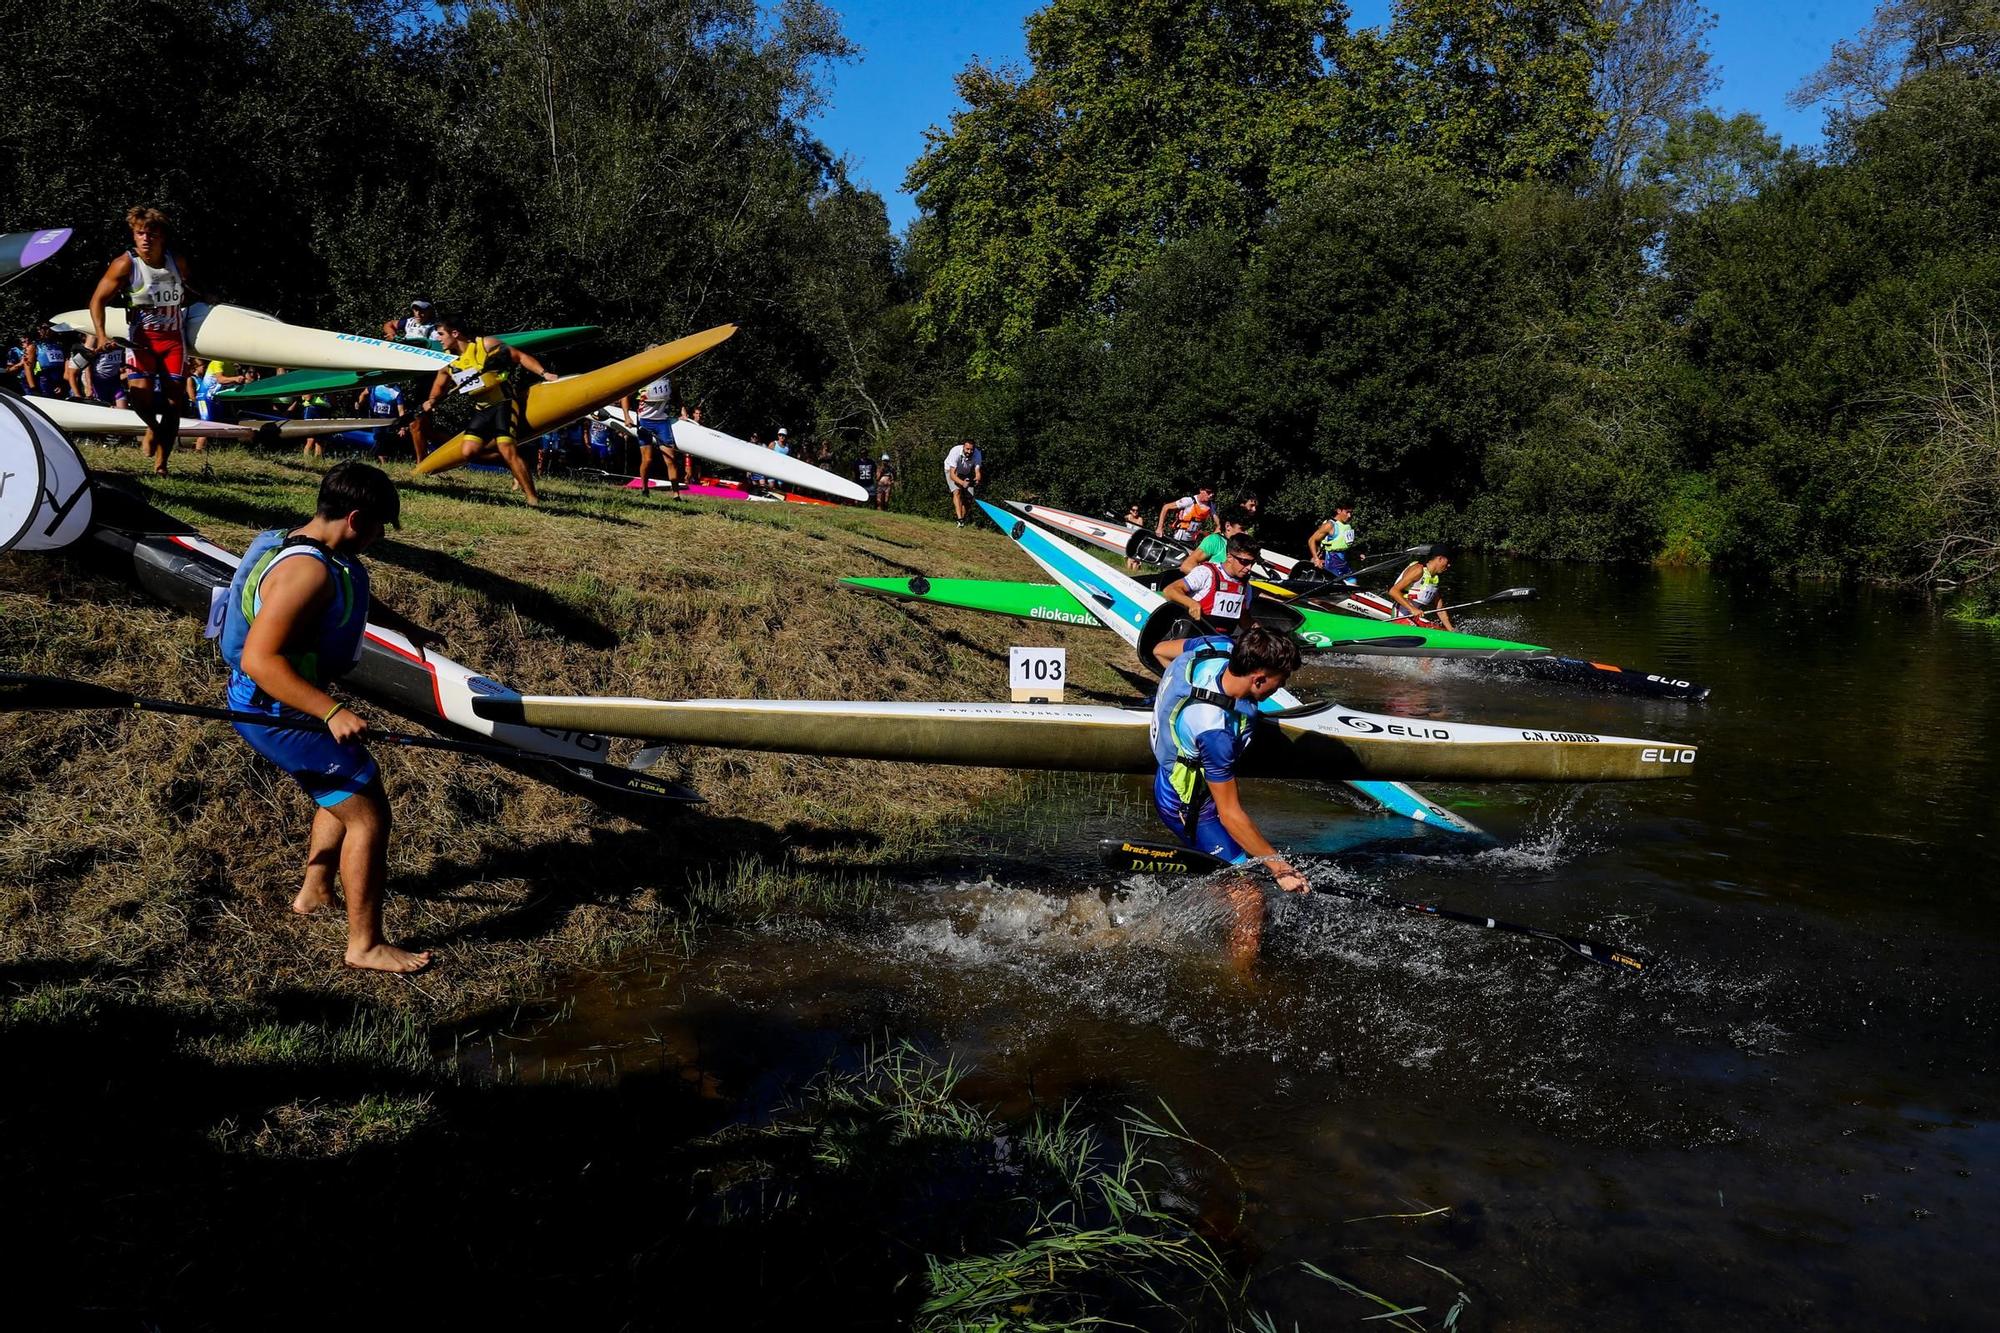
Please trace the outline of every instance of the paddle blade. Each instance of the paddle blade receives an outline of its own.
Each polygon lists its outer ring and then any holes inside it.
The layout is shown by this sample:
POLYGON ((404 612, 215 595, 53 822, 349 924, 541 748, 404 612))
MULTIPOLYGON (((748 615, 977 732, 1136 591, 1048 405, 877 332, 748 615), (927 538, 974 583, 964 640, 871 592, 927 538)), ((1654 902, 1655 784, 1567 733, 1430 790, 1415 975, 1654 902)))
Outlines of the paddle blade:
POLYGON ((1161 841, 1107 840, 1100 843, 1102 862, 1112 869, 1128 873, 1155 874, 1208 874, 1228 867, 1228 863, 1196 850, 1161 841))

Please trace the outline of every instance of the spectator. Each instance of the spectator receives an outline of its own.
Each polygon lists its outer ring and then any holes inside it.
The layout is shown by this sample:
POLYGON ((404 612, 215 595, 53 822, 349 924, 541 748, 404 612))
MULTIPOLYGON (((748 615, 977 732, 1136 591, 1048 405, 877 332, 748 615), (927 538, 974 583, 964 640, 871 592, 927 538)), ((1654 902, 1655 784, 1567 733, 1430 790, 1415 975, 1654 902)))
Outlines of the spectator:
POLYGON ((93 354, 90 372, 91 396, 97 403, 122 408, 126 406, 126 379, 127 355, 124 348, 115 343, 110 343, 93 354))
POLYGON ((390 339, 429 342, 436 338, 436 324, 432 304, 426 300, 418 299, 412 301, 409 315, 385 321, 383 325, 384 337, 390 339))
POLYGON ((876 469, 874 488, 876 510, 886 510, 891 493, 895 485, 895 479, 891 457, 887 452, 880 456, 876 469))
POLYGON ((965 438, 948 452, 944 461, 944 476, 954 509, 957 527, 964 527, 968 520, 966 501, 983 483, 983 455, 970 438, 965 438))
POLYGON ((774 452, 783 456, 789 456, 792 452, 787 428, 779 427, 771 446, 774 452))
POLYGON ((35 391, 46 397, 64 397, 65 359, 62 346, 51 326, 45 323, 39 327, 36 342, 35 391))
POLYGON ((0 373, 14 378, 21 383, 24 391, 32 390, 32 369, 34 357, 34 341, 31 335, 23 334, 17 344, 8 345, 4 367, 0 367, 0 373))
POLYGON ((865 491, 873 491, 876 474, 876 462, 865 453, 856 463, 854 473, 856 483, 865 491))
POLYGON ((79 345, 66 359, 64 365, 64 381, 68 398, 83 402, 90 397, 88 382, 91 358, 79 345))

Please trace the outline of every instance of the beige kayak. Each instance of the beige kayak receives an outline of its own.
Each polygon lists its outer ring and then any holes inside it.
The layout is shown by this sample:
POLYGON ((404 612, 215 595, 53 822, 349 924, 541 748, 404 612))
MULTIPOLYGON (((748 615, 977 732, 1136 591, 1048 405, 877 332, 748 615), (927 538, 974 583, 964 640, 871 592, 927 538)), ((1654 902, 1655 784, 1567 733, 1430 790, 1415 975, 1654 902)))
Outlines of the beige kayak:
MULTIPOLYGON (((667 701, 616 697, 526 696, 475 699, 472 707, 479 716, 531 726, 698 745, 823 756, 978 766, 1142 773, 1154 771, 1149 711, 1092 706, 912 702, 724 700, 667 701)), ((1676 742, 1461 723, 1411 720, 1324 704, 1264 715, 1256 742, 1247 750, 1244 775, 1286 778, 1473 781, 1625 781, 1689 776, 1697 748, 1676 742)))

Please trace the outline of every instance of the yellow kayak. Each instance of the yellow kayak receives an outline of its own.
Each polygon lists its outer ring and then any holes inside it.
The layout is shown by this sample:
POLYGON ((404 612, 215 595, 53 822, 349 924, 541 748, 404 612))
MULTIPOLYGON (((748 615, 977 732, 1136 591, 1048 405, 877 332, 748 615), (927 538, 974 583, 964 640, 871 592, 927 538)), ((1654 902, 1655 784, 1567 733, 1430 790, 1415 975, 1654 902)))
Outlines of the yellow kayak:
MULTIPOLYGON (((527 391, 520 437, 526 440, 576 421, 621 398, 733 336, 738 326, 726 323, 644 351, 594 371, 532 386, 527 391)), ((464 446, 475 437, 460 434, 432 451, 417 467, 419 474, 436 474, 469 462, 464 446)))

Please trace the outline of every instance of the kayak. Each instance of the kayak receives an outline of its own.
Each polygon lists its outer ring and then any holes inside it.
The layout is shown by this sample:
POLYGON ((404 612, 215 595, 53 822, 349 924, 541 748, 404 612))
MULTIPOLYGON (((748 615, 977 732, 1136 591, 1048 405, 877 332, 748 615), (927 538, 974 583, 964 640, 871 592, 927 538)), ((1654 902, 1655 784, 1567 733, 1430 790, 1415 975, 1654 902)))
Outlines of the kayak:
MULTIPOLYGON (((1009 501, 1008 507, 1048 527, 1110 552, 1163 568, 1178 565, 1194 548, 1122 522, 1092 519, 1087 516, 1043 505, 1009 501)), ((1289 575, 1297 562, 1275 552, 1259 549, 1259 561, 1282 575, 1289 575)))
POLYGON ((87 468, 72 443, 47 418, 12 395, 0 394, 0 550, 55 551, 79 541, 93 515, 93 488, 87 468))
MULTIPOLYGON (((1306 608, 1253 602, 1252 615, 1291 632, 1306 651, 1373 655, 1472 658, 1512 655, 1537 658, 1550 652, 1544 647, 1420 627, 1398 626, 1306 608)), ((851 578, 842 581, 865 591, 1010 616, 1072 624, 1097 624, 1096 618, 1075 598, 1056 585, 963 579, 851 578)))
MULTIPOLYGON (((667 700, 532 695, 478 698, 472 706, 481 717, 518 725, 584 730, 662 742, 819 756, 957 765, 1128 773, 1153 773, 1152 710, 1076 705, 730 699, 667 700)), ((1688 776, 1697 758, 1695 747, 1672 742, 1399 718, 1323 704, 1282 708, 1261 718, 1259 740, 1245 751, 1244 776, 1296 779, 1502 781, 1590 781, 1645 780, 1688 776)))
MULTIPOLYGON (((592 371, 530 386, 519 410, 521 421, 520 439, 526 440, 580 420, 732 337, 737 326, 727 323, 660 345, 592 371)), ((436 448, 415 468, 419 474, 432 475, 468 463, 464 448, 476 441, 471 435, 459 435, 436 448)))
MULTIPOLYGON (((401 632, 370 622, 365 631, 361 663, 341 683, 438 728, 490 739, 531 753, 605 763, 609 743, 605 735, 574 729, 548 729, 497 722, 478 714, 471 705, 476 698, 513 696, 509 688, 409 639, 401 632)), ((117 488, 97 486, 97 520, 80 550, 162 602, 207 619, 216 613, 239 560, 237 555, 201 537, 194 529, 117 488)), ((518 771, 599 798, 603 788, 530 764, 518 771)), ((668 783, 658 799, 685 800, 690 795, 668 783)))
MULTIPOLYGON (((295 370, 217 391, 215 398, 243 401, 289 397, 303 394, 354 391, 377 384, 409 379, 420 373, 432 373, 455 358, 434 341, 427 344, 404 342, 398 344, 436 357, 426 372, 295 370)), ((559 346, 591 337, 601 331, 600 326, 568 326, 555 328, 521 331, 492 335, 499 341, 511 347, 529 350, 559 346)))
MULTIPOLYGON (((244 421, 235 423, 206 421, 196 418, 182 418, 176 432, 182 438, 214 438, 239 440, 317 437, 380 427, 382 418, 244 421)), ((65 431, 89 435, 142 436, 149 427, 139 413, 95 403, 29 396, 25 400, 65 431)))
MULTIPOLYGON (((376 338, 288 324, 267 314, 235 305, 194 303, 185 312, 184 326, 187 343, 196 356, 262 366, 311 367, 319 369, 357 371, 382 370, 423 372, 436 370, 436 354, 404 344, 376 338)), ((51 321, 57 328, 89 334, 93 327, 88 308, 63 312, 51 321)), ((113 306, 105 310, 105 330, 114 340, 128 338, 127 310, 113 306)))
MULTIPOLYGON (((1538 658, 1494 659, 1477 662, 1480 669, 1524 678, 1645 697, 1700 701, 1709 697, 1710 687, 1687 680, 1606 663, 1551 653, 1538 658)), ((1385 595, 1355 588, 1340 588, 1328 595, 1342 610, 1380 622, 1410 624, 1409 615, 1385 595)))
MULTIPOLYGON (((674 446, 684 453, 725 468, 857 502, 865 501, 869 494, 858 485, 814 465, 686 419, 670 423, 674 446)), ((615 405, 602 408, 597 414, 621 431, 632 432, 626 425, 623 409, 615 405)))
MULTIPOLYGON (((982 511, 1080 603, 1137 652, 1144 632, 1156 611, 1172 604, 1133 580, 989 502, 976 500, 982 511)), ((1400 782, 1347 779, 1350 786, 1364 797, 1408 818, 1467 835, 1481 835, 1479 828, 1400 782)), ((1259 706, 1267 713, 1300 706, 1296 697, 1281 689, 1259 706)), ((1158 665, 1141 653, 1141 663, 1156 673, 1158 665)))
POLYGON ((70 228, 56 228, 0 235, 0 277, 11 277, 42 262, 60 250, 72 235, 70 228))
POLYGON ((907 578, 846 578, 843 582, 862 591, 1017 618, 1095 627, 1099 622, 1073 596, 1054 584, 965 579, 932 579, 921 575, 907 578))

